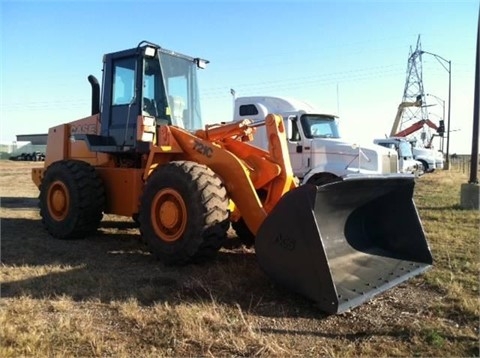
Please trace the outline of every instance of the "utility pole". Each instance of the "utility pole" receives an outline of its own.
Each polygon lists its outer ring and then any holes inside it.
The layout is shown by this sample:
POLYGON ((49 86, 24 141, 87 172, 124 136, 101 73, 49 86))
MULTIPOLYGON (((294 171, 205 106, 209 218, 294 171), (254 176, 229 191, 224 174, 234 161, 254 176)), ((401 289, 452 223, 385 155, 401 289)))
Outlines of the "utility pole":
POLYGON ((461 196, 460 200, 462 208, 478 210, 480 209, 480 187, 478 177, 479 145, 480 103, 480 22, 480 8, 479 6, 477 37, 476 50, 476 62, 475 79, 473 121, 472 145, 471 158, 470 175, 468 183, 462 184, 461 187, 461 196))

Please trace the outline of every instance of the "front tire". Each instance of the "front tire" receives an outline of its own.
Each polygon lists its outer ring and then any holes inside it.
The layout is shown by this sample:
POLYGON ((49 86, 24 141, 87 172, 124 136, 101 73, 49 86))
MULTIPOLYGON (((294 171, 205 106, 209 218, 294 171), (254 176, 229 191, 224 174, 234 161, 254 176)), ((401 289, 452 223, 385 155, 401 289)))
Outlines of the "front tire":
POLYGON ((63 160, 52 164, 47 169, 44 177, 40 186, 39 204, 42 223, 48 232, 53 236, 60 239, 70 239, 83 238, 97 229, 102 217, 105 204, 105 195, 103 185, 94 167, 85 162, 74 160, 63 160))
POLYGON ((153 254, 158 258, 168 264, 184 264, 191 261, 199 261, 213 256, 220 248, 224 242, 229 225, 228 214, 228 199, 225 187, 221 181, 212 170, 205 166, 197 163, 185 161, 176 161, 157 168, 148 179, 141 199, 139 215, 140 229, 144 240, 153 254))

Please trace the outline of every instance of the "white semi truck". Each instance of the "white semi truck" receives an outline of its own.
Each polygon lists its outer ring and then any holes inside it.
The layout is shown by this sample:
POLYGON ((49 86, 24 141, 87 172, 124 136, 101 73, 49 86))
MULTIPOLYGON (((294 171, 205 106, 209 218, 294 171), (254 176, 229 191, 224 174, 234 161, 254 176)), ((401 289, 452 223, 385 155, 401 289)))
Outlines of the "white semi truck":
POLYGON ((435 150, 426 148, 416 147, 414 146, 412 149, 414 156, 416 160, 420 161, 425 169, 425 171, 430 173, 437 169, 443 169, 443 156, 441 153, 437 157, 437 153, 435 150))
MULTIPOLYGON (((303 183, 312 183, 318 185, 351 175, 366 174, 387 174, 399 172, 398 156, 396 150, 373 144, 363 146, 349 142, 342 138, 340 133, 338 119, 335 115, 323 113, 308 103, 293 98, 262 96, 236 97, 234 107, 234 120, 251 119, 255 121, 262 121, 268 113, 275 113, 283 116, 287 134, 290 157, 294 173, 303 183)), ((261 148, 267 148, 268 144, 264 127, 258 127, 253 144, 261 148)))
POLYGON ((419 176, 423 174, 427 169, 423 163, 419 161, 414 159, 414 155, 412 149, 412 145, 407 139, 399 137, 387 137, 389 138, 374 139, 374 144, 380 145, 387 148, 394 149, 397 151, 399 163, 399 171, 403 173, 410 173, 419 176))
POLYGON ((437 150, 430 146, 430 148, 420 147, 418 142, 415 137, 412 139, 408 139, 412 147, 412 151, 415 159, 421 162, 424 167, 426 172, 432 172, 436 169, 444 169, 444 156, 442 152, 437 150))

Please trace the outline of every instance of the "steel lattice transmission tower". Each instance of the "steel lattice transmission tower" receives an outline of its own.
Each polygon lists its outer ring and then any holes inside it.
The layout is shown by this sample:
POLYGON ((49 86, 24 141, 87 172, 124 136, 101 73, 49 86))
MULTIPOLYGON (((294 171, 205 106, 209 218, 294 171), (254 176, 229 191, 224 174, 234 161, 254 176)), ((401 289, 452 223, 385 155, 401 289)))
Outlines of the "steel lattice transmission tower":
MULTIPOLYGON (((399 129, 404 129, 419 121, 428 119, 428 110, 426 104, 426 98, 424 90, 422 75, 422 53, 420 35, 418 37, 415 51, 410 47, 407 70, 406 74, 406 78, 402 102, 414 102, 420 95, 422 100, 422 106, 418 107, 407 107, 403 112, 400 122, 399 129)), ((412 134, 422 143, 426 143, 428 140, 426 132, 412 134)))

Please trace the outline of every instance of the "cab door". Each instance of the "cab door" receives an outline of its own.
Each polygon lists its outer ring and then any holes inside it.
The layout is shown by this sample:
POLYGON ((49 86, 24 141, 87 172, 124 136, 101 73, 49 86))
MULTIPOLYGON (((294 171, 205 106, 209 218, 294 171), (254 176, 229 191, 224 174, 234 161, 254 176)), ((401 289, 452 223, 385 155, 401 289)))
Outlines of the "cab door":
POLYGON ((310 155, 310 148, 304 146, 304 139, 298 127, 298 122, 297 117, 290 116, 289 118, 285 119, 286 123, 287 130, 288 148, 293 172, 298 177, 302 178, 309 169, 310 155))
POLYGON ((102 104, 102 136, 107 137, 111 140, 113 145, 117 146, 134 148, 136 143, 136 125, 137 117, 140 112, 140 106, 143 99, 137 95, 141 93, 141 79, 142 59, 135 56, 126 56, 118 58, 113 58, 109 56, 106 60, 104 77, 105 75, 107 89, 104 92, 104 100, 102 104))

